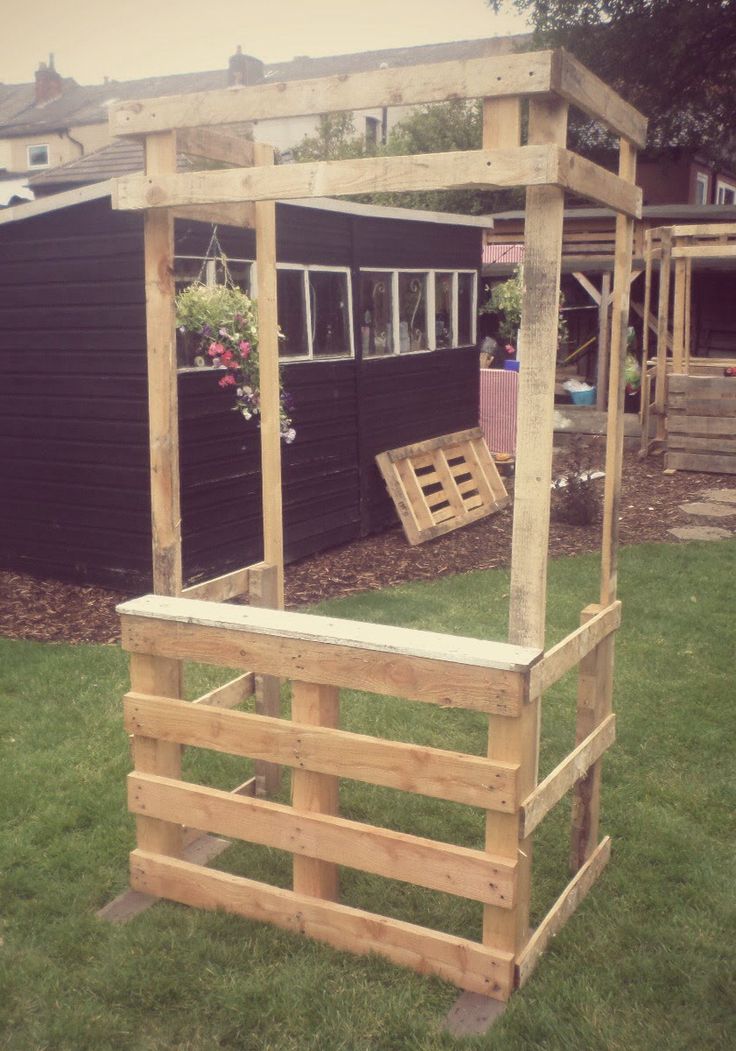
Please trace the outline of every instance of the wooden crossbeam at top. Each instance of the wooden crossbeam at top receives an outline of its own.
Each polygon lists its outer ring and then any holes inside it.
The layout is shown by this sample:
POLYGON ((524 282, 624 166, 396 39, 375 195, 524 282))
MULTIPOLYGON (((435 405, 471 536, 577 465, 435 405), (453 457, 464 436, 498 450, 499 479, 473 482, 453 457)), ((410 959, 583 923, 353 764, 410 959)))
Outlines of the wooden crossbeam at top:
POLYGON ((556 95, 603 124, 609 130, 640 147, 645 143, 647 121, 642 115, 562 49, 379 70, 298 81, 266 83, 148 100, 128 100, 110 107, 110 129, 112 136, 141 135, 168 130, 349 111, 423 104, 450 100, 518 96, 556 95))
POLYGON ((388 156, 282 165, 266 169, 257 167, 160 175, 133 175, 114 180, 112 200, 116 209, 135 210, 245 201, 305 199, 313 197, 458 188, 496 188, 549 185, 565 188, 632 217, 641 216, 641 190, 632 183, 553 143, 492 150, 478 150, 408 156, 388 156))

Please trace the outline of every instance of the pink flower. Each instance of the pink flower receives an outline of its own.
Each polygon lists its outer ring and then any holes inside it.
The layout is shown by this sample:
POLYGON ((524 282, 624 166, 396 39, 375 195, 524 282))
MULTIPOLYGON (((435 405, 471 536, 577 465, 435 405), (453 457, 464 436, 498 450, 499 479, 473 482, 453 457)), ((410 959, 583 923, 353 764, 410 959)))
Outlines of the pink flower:
POLYGON ((209 356, 214 357, 220 356, 224 353, 225 349, 223 345, 216 342, 211 344, 208 350, 209 356))
POLYGON ((234 386, 236 382, 234 377, 228 373, 219 380, 218 384, 221 388, 225 388, 229 386, 234 386))
POLYGON ((251 351, 251 346, 249 342, 245 341, 240 341, 239 348, 244 358, 247 359, 251 351))
POLYGON ((228 363, 233 360, 233 352, 229 349, 224 349, 221 355, 222 360, 224 363, 228 363))

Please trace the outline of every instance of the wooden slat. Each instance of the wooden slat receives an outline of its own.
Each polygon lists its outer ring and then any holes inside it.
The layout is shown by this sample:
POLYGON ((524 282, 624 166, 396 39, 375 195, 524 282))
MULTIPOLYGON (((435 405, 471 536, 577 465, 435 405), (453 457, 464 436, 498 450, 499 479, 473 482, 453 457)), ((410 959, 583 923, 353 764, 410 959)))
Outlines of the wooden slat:
MULTIPOLYGON (((282 823, 288 827, 286 842, 292 841, 293 857, 293 888, 296 893, 331 901, 339 900, 338 863, 346 864, 346 854, 362 857, 361 848, 366 846, 366 840, 359 835, 354 837, 348 822, 340 822, 335 816, 339 811, 339 781, 333 772, 315 772, 304 769, 297 762, 292 773, 292 805, 300 814, 295 824, 292 813, 282 823), (295 849, 303 835, 306 845, 300 850, 295 849), (320 819, 323 814, 329 816, 333 823, 325 818, 320 819), (320 815, 312 820, 311 814, 320 815), (329 829, 337 835, 330 835, 329 829)), ((335 729, 339 726, 339 692, 335 687, 295 681, 292 685, 292 718, 307 725, 335 729)), ((373 847, 378 854, 380 849, 374 840, 373 847)))
POLYGON ((611 131, 623 137, 636 146, 643 147, 646 143, 647 119, 632 106, 610 89, 607 84, 587 69, 568 52, 563 50, 554 55, 552 81, 553 89, 564 99, 603 124, 611 131))
POLYGON ((705 436, 712 435, 717 435, 722 437, 736 435, 736 415, 728 417, 707 415, 700 416, 673 412, 668 413, 669 433, 670 441, 674 436, 699 435, 705 436))
POLYGON ((190 703, 194 705, 206 705, 228 709, 235 707, 254 693, 255 685, 255 676, 250 672, 239 676, 228 682, 198 697, 190 703))
POLYGON ((541 694, 566 673, 577 666, 581 660, 605 637, 619 628, 621 621, 621 602, 617 600, 587 621, 546 653, 530 674, 530 691, 533 695, 541 694))
MULTIPOLYGON (((720 455, 736 452, 736 437, 730 439, 723 436, 723 431, 716 432, 706 436, 696 436, 685 434, 670 428, 668 438, 667 451, 689 451, 714 453, 720 455)), ((731 424, 731 433, 733 433, 736 420, 726 421, 731 424)))
POLYGON ((611 282, 610 274, 603 273, 601 280, 601 289, 598 314, 598 347, 596 385, 596 406, 599 411, 605 411, 608 380, 609 350, 610 343, 609 336, 610 292, 611 282))
POLYGON ((701 454, 694 452, 683 453, 675 451, 671 452, 667 451, 665 461, 666 467, 678 470, 700 471, 708 473, 721 473, 732 474, 736 473, 736 461, 734 457, 726 455, 720 455, 713 453, 705 453, 701 454))
POLYGON ((676 224, 669 228, 672 236, 676 238, 711 237, 732 236, 736 236, 736 223, 707 223, 705 224, 676 224))
MULTIPOLYGON (((277 608, 280 599, 279 588, 279 574, 276 566, 264 563, 253 567, 250 576, 249 598, 251 606, 258 608, 277 608)), ((255 710, 257 714, 278 718, 281 714, 281 680, 277 677, 258 674, 255 678, 255 710)), ((255 762, 255 772, 258 795, 273 796, 279 791, 281 784, 281 772, 277 765, 259 760, 255 762)))
POLYGON ((480 519, 498 510, 508 502, 508 495, 479 429, 439 437, 407 447, 387 451, 378 455, 376 461, 397 509, 408 543, 415 545, 480 519), (440 487, 430 494, 426 490, 436 486, 440 487), (460 482, 467 474, 471 477, 460 482))
POLYGON ((421 973, 435 975, 460 987, 503 1000, 510 995, 513 977, 513 957, 507 953, 490 950, 473 942, 335 903, 322 901, 239 877, 136 850, 131 856, 131 878, 135 889, 200 908, 217 909, 274 925, 328 944, 335 948, 363 955, 373 953, 421 973))
POLYGON ((736 258, 736 244, 714 244, 708 245, 702 244, 700 245, 693 245, 675 246, 672 250, 672 259, 731 259, 736 258))
POLYGON ((611 714, 554 769, 522 803, 522 830, 525 837, 531 834, 549 812, 564 796, 575 783, 585 776, 593 763, 597 761, 615 740, 615 715, 611 714))
POLYGON ((534 932, 518 961, 516 969, 518 986, 523 986, 531 975, 540 958, 554 936, 559 932, 587 895, 610 859, 611 838, 605 837, 557 900, 550 911, 534 932))
POLYGON ((182 597, 221 602, 247 594, 249 585, 249 575, 251 567, 246 567, 184 588, 181 593, 182 597))
MULTIPOLYGON (((294 807, 233 794, 177 780, 134 773, 128 777, 128 800, 130 812, 150 815, 173 822, 184 822, 217 834, 294 853, 295 881, 304 885, 293 889, 298 893, 333 901, 337 883, 326 888, 320 879, 315 886, 315 871, 307 866, 320 866, 320 873, 336 873, 337 864, 473 900, 511 907, 514 899, 514 864, 483 852, 376 827, 297 805, 297 794, 304 799, 301 789, 295 788, 294 807), (306 866, 297 870, 297 862, 306 866)), ((295 770, 295 776, 329 778, 295 770)))
POLYGON ((633 183, 613 173, 567 149, 560 149, 558 153, 558 168, 556 178, 548 181, 557 186, 562 186, 568 190, 614 210, 631 218, 642 218, 642 190, 633 183))
POLYGON ((216 204, 200 204, 184 206, 171 209, 171 214, 174 219, 190 220, 250 229, 255 229, 255 205, 251 202, 237 202, 239 203, 216 204))
POLYGON ((202 715, 202 711, 181 700, 130 693, 124 700, 125 724, 127 731, 167 741, 292 766, 433 797, 504 812, 514 812, 519 808, 515 764, 412 744, 390 741, 340 730, 316 727, 240 712, 223 711, 213 708, 202 715))

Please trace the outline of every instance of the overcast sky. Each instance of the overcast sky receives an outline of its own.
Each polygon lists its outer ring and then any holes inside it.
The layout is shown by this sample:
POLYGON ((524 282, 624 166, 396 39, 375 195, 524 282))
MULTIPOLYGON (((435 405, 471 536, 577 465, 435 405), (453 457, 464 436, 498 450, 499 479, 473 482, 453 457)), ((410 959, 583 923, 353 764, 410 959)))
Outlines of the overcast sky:
POLYGON ((266 62, 284 61, 299 55, 317 56, 503 35, 525 31, 526 26, 518 16, 494 15, 483 0, 303 0, 117 0, 0 0, 0 83, 31 82, 38 64, 54 52, 57 71, 84 84, 100 83, 106 75, 119 81, 156 75, 224 68, 236 45, 266 62))

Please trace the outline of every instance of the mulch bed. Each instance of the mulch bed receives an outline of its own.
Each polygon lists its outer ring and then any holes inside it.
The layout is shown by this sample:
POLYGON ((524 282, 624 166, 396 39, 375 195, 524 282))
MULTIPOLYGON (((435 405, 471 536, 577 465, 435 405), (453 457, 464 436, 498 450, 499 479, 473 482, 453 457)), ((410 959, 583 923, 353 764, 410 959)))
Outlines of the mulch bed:
MULTIPOLYGON (((510 561, 512 514, 510 507, 486 519, 414 548, 409 546, 399 526, 379 535, 368 537, 303 560, 286 567, 286 597, 288 607, 297 608, 331 597, 394 586, 410 580, 434 579, 447 574, 508 565, 510 561)), ((134 595, 88 586, 76 586, 0 570, 0 636, 49 642, 88 643, 115 643, 119 637, 119 622, 114 606, 134 595)), ((651 458, 641 463, 634 453, 627 453, 624 464, 619 537, 622 545, 663 541, 676 542, 667 529, 686 520, 678 505, 694 499, 705 490, 733 484, 733 476, 681 472, 664 476, 661 459, 651 458)), ((601 525, 572 525, 553 517, 550 534, 550 552, 553 557, 599 550, 601 525)), ((584 467, 600 467, 603 455, 602 447, 587 449, 584 467)), ((570 462, 568 452, 555 457, 555 475, 563 472, 570 462)), ((514 479, 506 479, 507 487, 511 493, 514 479)))

